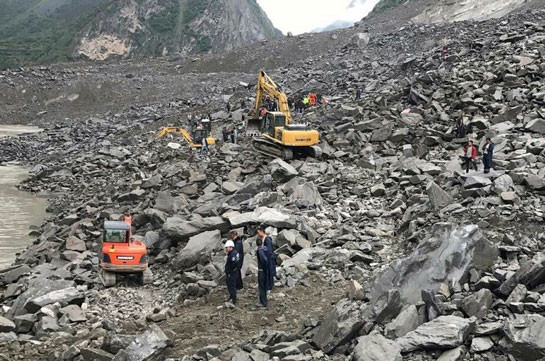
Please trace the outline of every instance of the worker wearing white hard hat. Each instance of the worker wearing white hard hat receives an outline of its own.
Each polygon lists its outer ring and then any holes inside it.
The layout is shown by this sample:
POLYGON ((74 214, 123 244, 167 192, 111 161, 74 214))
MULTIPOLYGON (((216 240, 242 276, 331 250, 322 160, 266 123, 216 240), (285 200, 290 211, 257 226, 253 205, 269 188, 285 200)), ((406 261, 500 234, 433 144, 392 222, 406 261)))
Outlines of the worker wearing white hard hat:
POLYGON ((228 240, 224 246, 227 256, 226 264, 225 265, 226 283, 229 294, 229 298, 228 302, 230 302, 236 305, 237 299, 237 291, 236 287, 238 279, 240 276, 240 257, 238 253, 232 240, 228 240))

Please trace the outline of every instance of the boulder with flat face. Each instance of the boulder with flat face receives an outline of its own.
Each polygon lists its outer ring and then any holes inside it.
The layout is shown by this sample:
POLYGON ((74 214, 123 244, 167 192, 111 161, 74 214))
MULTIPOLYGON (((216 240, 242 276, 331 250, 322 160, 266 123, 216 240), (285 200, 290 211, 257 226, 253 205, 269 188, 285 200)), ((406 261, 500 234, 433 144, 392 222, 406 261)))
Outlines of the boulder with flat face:
POLYGON ((369 335, 360 337, 357 339, 358 345, 354 348, 353 361, 402 361, 401 350, 400 346, 394 341, 387 339, 378 333, 374 333, 369 335))
POLYGON ((348 300, 341 300, 336 306, 326 317, 317 329, 312 341, 317 347, 326 353, 331 353, 337 347, 346 343, 354 337, 363 324, 363 320, 358 305, 348 300))
POLYGON ((506 323, 504 329, 505 336, 508 341, 506 349, 517 361, 537 361, 545 358, 545 317, 535 314, 527 314, 523 315, 518 315, 513 319, 509 319, 506 323))
POLYGON ((83 293, 74 287, 70 287, 64 289, 52 291, 42 296, 37 297, 29 300, 25 305, 25 309, 30 313, 34 313, 44 306, 59 302, 62 305, 67 305, 72 303, 76 303, 81 304, 85 297, 83 293))
POLYGON ((418 350, 445 350, 454 348, 462 345, 472 331, 475 325, 475 318, 468 319, 455 316, 441 316, 431 321, 423 324, 415 330, 410 332, 397 340, 403 352, 410 352, 418 350))
POLYGON ((222 247, 221 242, 221 233, 218 229, 213 231, 204 232, 190 238, 187 244, 180 252, 174 261, 175 268, 186 268, 191 267, 203 261, 209 260, 213 251, 222 247))
POLYGON ((135 337, 131 343, 123 350, 126 354, 127 360, 134 361, 151 361, 160 359, 164 352, 172 343, 172 342, 159 326, 152 324, 148 330, 142 334, 135 337))

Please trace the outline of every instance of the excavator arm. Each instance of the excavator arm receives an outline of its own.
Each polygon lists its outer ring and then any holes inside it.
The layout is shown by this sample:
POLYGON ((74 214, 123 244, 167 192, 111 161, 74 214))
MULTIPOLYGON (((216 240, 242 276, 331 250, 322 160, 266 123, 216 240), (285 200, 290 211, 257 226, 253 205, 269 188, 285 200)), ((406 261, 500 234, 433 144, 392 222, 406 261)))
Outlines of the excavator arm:
POLYGON ((257 91, 254 111, 257 117, 259 115, 259 111, 262 106, 262 96, 267 95, 274 99, 277 102, 279 111, 285 114, 286 118, 286 124, 292 124, 292 119, 291 114, 289 109, 288 100, 286 94, 282 92, 280 88, 263 70, 260 70, 258 76, 257 91))
POLYGON ((158 139, 164 137, 166 134, 171 133, 177 133, 181 134, 187 143, 192 147, 194 143, 192 138, 188 131, 186 129, 179 127, 165 127, 157 134, 156 138, 158 139))

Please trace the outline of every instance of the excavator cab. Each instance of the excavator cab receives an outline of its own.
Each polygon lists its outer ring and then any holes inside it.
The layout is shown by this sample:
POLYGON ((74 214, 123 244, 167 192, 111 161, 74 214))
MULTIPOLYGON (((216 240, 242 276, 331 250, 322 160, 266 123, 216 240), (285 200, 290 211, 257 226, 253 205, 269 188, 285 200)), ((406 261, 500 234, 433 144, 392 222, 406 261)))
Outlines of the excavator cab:
POLYGON ((195 129, 193 132, 192 139, 193 137, 193 142, 197 144, 202 144, 202 139, 204 138, 208 138, 208 130, 206 129, 195 129))
POLYGON ((281 139, 276 133, 277 128, 282 128, 286 126, 286 117, 284 113, 278 112, 268 112, 265 117, 263 124, 263 128, 261 130, 262 133, 266 133, 270 136, 276 139, 281 139))

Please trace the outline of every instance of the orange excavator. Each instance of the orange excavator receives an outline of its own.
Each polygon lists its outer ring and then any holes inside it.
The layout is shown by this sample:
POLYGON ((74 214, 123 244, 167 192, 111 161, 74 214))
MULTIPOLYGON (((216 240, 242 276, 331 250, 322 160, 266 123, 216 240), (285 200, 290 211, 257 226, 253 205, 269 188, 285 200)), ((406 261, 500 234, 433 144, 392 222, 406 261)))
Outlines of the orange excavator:
POLYGON ((105 287, 115 286, 118 274, 137 274, 142 284, 152 283, 153 275, 148 266, 148 254, 146 245, 140 240, 135 239, 132 235, 132 221, 131 217, 126 217, 121 221, 105 221, 102 245, 100 249, 99 260, 99 277, 105 287))

